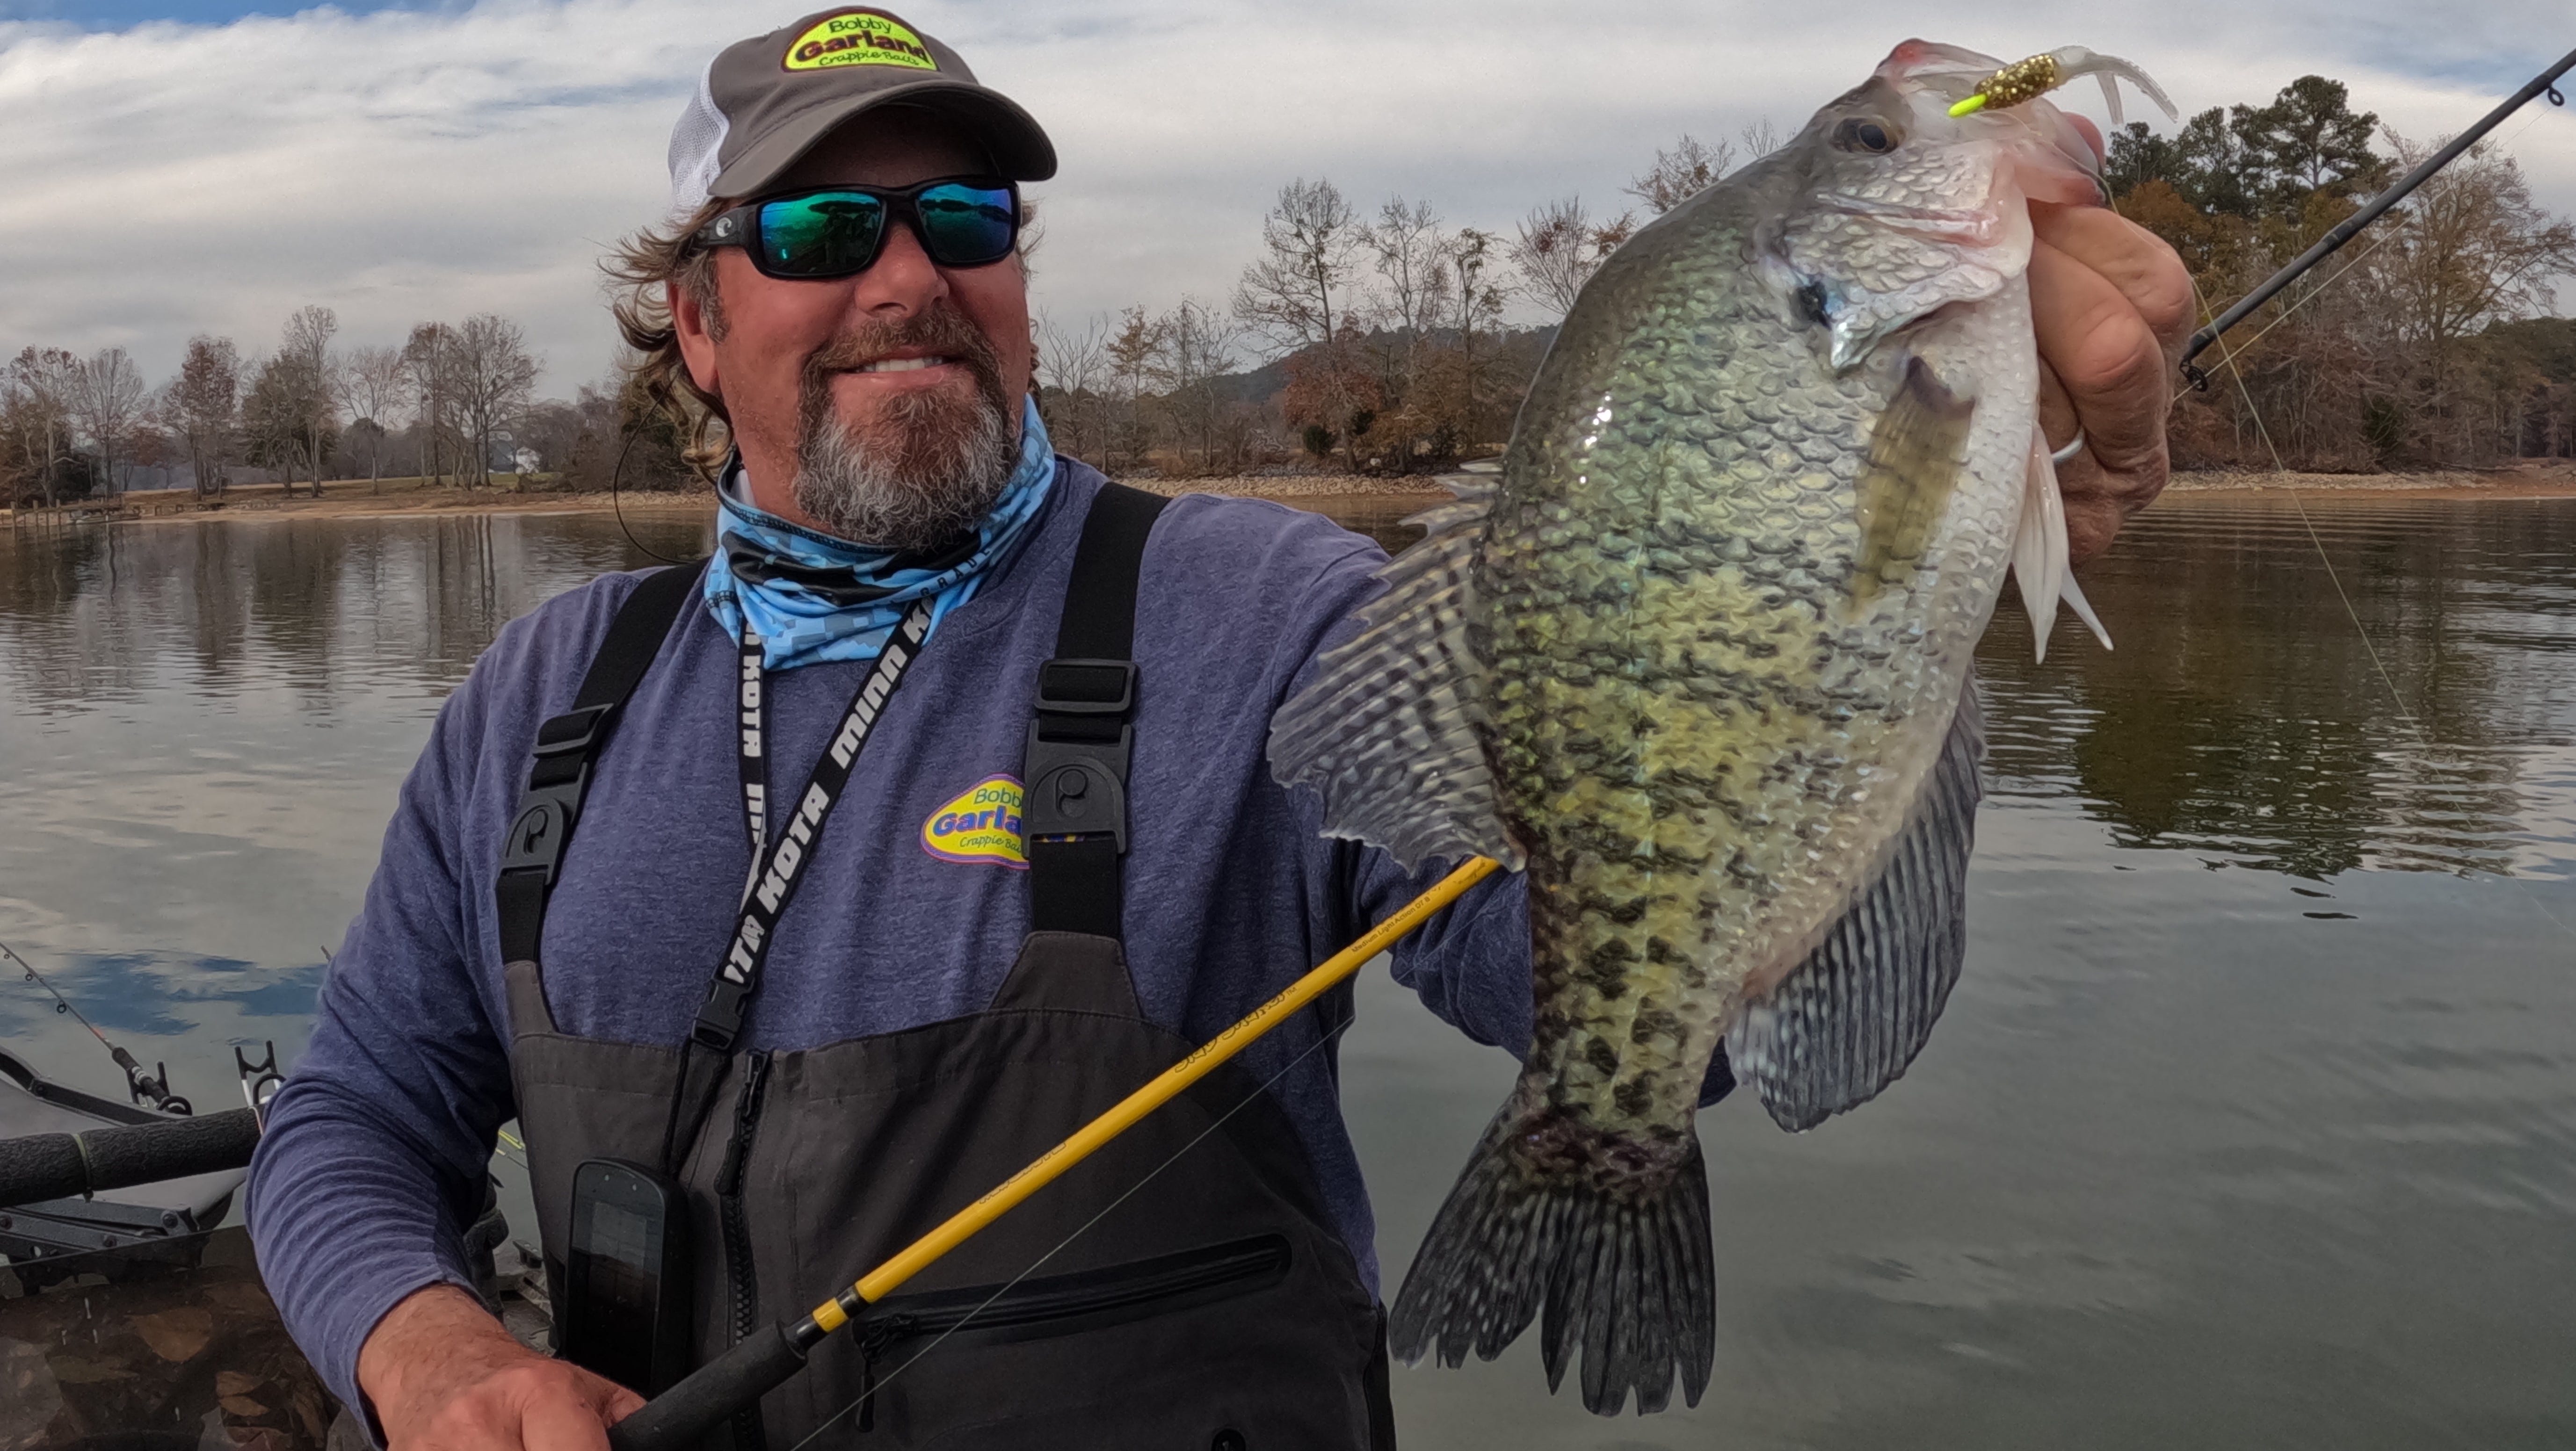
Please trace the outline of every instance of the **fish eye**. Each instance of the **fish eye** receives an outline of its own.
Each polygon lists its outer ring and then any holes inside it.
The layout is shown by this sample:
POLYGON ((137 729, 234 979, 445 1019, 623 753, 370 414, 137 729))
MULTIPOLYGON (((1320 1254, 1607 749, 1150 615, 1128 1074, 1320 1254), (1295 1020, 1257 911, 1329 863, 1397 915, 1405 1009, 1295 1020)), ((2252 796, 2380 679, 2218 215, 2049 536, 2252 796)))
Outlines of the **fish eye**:
POLYGON ((1877 154, 1884 154, 1894 149, 1898 141, 1890 130, 1877 121, 1861 118, 1850 118, 1841 122, 1833 133, 1832 142, 1839 149, 1877 154))

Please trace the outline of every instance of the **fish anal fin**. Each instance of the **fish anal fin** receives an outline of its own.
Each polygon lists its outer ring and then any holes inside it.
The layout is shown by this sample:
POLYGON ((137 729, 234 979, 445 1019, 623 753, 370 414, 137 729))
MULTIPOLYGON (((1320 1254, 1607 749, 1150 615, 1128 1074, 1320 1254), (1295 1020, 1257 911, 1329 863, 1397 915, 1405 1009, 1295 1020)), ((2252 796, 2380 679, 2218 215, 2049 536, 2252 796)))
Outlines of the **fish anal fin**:
POLYGON ((1975 404, 1946 387, 1919 357, 1909 359, 1904 379, 1874 427, 1857 490, 1857 520, 1860 536, 1852 582, 1853 599, 1865 603, 1882 587, 1909 578, 1948 504, 1964 464, 1965 445, 1975 404))
POLYGON ((1473 598, 1471 567, 1494 487, 1490 477, 1446 478, 1458 499, 1409 520, 1426 527, 1428 536, 1379 571, 1388 590, 1358 610, 1364 626, 1359 635, 1325 652, 1312 682, 1280 708, 1272 723, 1268 754, 1274 776, 1286 786, 1313 786, 1324 799, 1324 832, 1385 847, 1409 870, 1431 859, 1488 855, 1517 870, 1523 857, 1501 823, 1495 786, 1475 731, 1480 673, 1466 629, 1473 598))
POLYGON ((1957 978, 1965 947, 1965 888, 1983 752, 1981 718, 1973 679, 1967 685, 1940 754, 1878 875, 1863 887, 1817 948, 1767 996, 1749 1004, 1727 1037, 1728 1062, 1738 1082, 1752 1085, 1776 1122, 1796 1132, 1869 1100, 1903 1074, 1927 1039, 1957 978))

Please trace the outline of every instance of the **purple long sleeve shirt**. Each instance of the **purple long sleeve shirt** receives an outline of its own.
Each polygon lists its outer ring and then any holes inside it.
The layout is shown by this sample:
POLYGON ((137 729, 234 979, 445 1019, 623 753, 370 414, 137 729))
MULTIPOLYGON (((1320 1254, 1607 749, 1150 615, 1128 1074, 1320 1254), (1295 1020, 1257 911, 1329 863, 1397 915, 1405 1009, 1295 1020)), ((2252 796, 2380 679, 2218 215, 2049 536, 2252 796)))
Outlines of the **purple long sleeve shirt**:
MULTIPOLYGON (((459 1245, 500 1126, 515 1114, 492 884, 539 722, 568 708, 595 646, 638 575, 611 575, 558 597, 503 630, 438 716, 430 742, 403 786, 365 902, 321 992, 312 1042, 274 1106, 245 1199, 263 1270, 292 1332, 336 1391, 355 1405, 358 1348, 386 1310, 425 1285, 468 1282, 459 1245)), ((1189 495, 1164 510, 1145 553, 1134 641, 1141 672, 1123 917, 1130 967, 1145 1016, 1195 1042, 1231 1023, 1425 886, 1375 850, 1319 836, 1319 803, 1275 784, 1263 755, 1270 719, 1356 604, 1373 595, 1381 551, 1320 517, 1264 502, 1189 495)), ((990 776, 1018 775, 1038 665, 1051 656, 1075 543, 1099 474, 1066 460, 1034 538, 1019 559, 941 625, 879 722, 778 931, 748 1031, 753 1047, 797 1050, 972 1013, 989 1003, 1028 928, 1025 874, 974 850, 935 853, 938 820, 990 776)), ((599 761, 542 938, 547 1000, 564 1032, 637 1043, 679 1044, 727 942, 750 855, 735 776, 734 642, 693 602, 633 697, 599 761)), ((1437 1013, 1479 1041, 1523 1052, 1532 1024, 1525 911, 1518 877, 1487 883, 1397 950, 1395 972, 1437 1013)), ((1330 1045, 1276 1082, 1337 1225, 1374 1285, 1373 1217, 1340 1112, 1330 1045)), ((826 662, 774 675, 767 691, 772 797, 791 800, 866 667, 826 662)), ((1265 1078, 1315 1043, 1317 1015, 1303 1014, 1246 1053, 1246 1067, 1265 1078)))

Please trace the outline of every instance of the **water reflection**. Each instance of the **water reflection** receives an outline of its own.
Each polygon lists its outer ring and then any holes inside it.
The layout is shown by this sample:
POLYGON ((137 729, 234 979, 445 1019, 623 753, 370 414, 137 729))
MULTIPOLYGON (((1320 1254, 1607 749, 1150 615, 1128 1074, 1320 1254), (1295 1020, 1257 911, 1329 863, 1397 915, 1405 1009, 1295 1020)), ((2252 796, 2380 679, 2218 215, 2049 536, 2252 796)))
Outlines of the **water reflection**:
MULTIPOLYGON (((2083 575, 2120 648, 2107 655, 2067 624, 2041 666, 2011 605, 1984 647, 1994 782, 1972 880, 1970 965, 1927 1054, 1888 1097, 1807 1137, 1781 1136, 1747 1103, 1703 1116, 1716 1195, 1722 1311, 1717 1382, 1698 1412, 1607 1425, 1548 1395, 1527 1338, 1495 1365, 1398 1376, 1402 1439, 1418 1446, 2033 1446, 2576 1444, 2576 1296, 2564 1249, 2576 1227, 2576 937, 2576 518, 2576 501, 2309 502, 2325 560, 2287 500, 2168 500, 2083 575)), ((604 517, 508 517, 319 522, 282 519, 0 535, 0 934, 202 1104, 228 1099, 231 1045, 274 1037, 292 1063, 325 961, 364 888, 394 795, 445 695, 505 621, 596 572, 646 563, 604 517)), ((1342 1057, 1346 1112, 1369 1174, 1389 1276, 1402 1268, 1513 1071, 1369 975, 1342 1057)), ((0 981, 0 1032, 51 1076, 120 1093, 103 1053, 37 996, 0 981)), ((1394 545, 1415 502, 1368 500, 1346 517, 1394 545)), ((666 519, 637 528, 662 553, 703 553, 703 525, 666 519)))
POLYGON ((2119 845, 2193 850, 2314 879, 2367 866, 2507 871, 2518 858, 2531 769, 2566 751, 2576 719, 2576 509, 2561 501, 2307 505, 2315 541, 2292 502, 2263 498, 2151 510, 2084 579, 2118 646, 2108 654, 2062 623, 2048 664, 2031 663, 2027 618, 2008 605, 1980 655, 1992 702, 1993 771, 2003 795, 2076 795, 2119 845))

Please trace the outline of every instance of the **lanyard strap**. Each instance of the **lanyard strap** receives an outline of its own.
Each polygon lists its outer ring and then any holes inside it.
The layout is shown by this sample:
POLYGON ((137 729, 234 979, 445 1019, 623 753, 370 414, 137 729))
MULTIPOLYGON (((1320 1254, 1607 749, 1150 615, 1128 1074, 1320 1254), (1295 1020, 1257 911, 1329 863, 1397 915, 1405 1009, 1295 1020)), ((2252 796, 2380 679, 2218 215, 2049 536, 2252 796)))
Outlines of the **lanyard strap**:
POLYGON ((766 844, 767 810, 764 747, 764 647, 761 639, 746 621, 741 642, 738 699, 739 721, 738 771, 754 874, 744 887, 747 896, 751 884, 757 882, 766 844))
POLYGON ((853 766, 889 699, 919 654, 931 624, 933 601, 925 596, 903 617, 854 695, 837 732, 814 767, 789 819, 774 841, 767 841, 759 647, 748 635, 743 653, 740 771, 756 867, 731 941, 693 1026, 691 1042, 718 1055, 730 1055, 741 1033, 749 1000, 756 993, 775 928, 794 895, 828 817, 843 795, 853 766))

